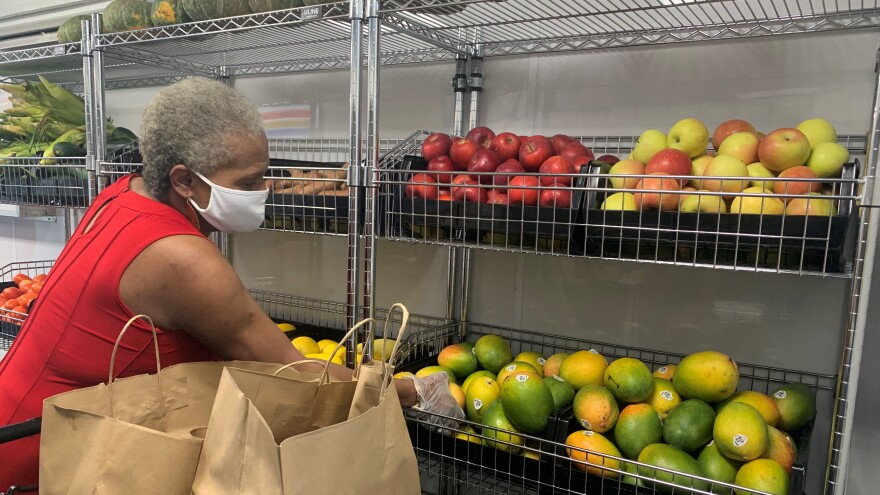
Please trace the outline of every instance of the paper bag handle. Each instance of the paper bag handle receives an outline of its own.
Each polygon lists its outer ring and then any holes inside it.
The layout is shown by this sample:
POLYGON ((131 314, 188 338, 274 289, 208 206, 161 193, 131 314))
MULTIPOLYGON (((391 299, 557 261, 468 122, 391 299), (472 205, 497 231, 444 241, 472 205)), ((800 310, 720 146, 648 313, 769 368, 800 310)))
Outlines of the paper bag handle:
MULTIPOLYGON (((280 367, 272 376, 276 376, 282 371, 298 364, 309 362, 319 363, 324 365, 324 369, 320 378, 319 383, 323 384, 325 381, 329 382, 329 368, 331 364, 332 357, 335 356, 345 342, 353 335, 356 330, 365 324, 371 322, 376 322, 372 319, 368 318, 359 322, 350 329, 342 338, 330 354, 331 359, 325 362, 318 360, 303 360, 291 363, 280 367)), ((363 360, 363 354, 361 357, 361 363, 363 360)))
MULTIPOLYGON (((383 367, 383 386, 380 395, 380 400, 384 400, 385 393, 394 375, 389 371, 393 369, 400 345, 404 338, 407 328, 410 314, 407 308, 401 303, 395 303, 388 311, 383 328, 382 338, 385 339, 389 334, 389 328, 395 308, 401 310, 401 322, 395 342, 388 360, 387 365, 383 367)), ((374 339, 375 328, 373 327, 368 334, 368 339, 374 339)), ((384 344, 383 347, 383 360, 385 356, 384 353, 384 344)))
POLYGON ((276 376, 280 373, 285 370, 296 366, 300 364, 311 363, 323 365, 327 362, 316 359, 306 359, 304 360, 296 361, 279 367, 273 374, 272 376, 276 376))
POLYGON ((161 369, 157 330, 151 318, 146 315, 140 314, 134 316, 128 320, 119 334, 112 350, 108 374, 108 393, 110 400, 110 417, 114 417, 113 416, 112 385, 114 381, 113 373, 115 368, 115 361, 118 348, 124 335, 132 324, 138 319, 142 319, 149 323, 152 333, 156 361, 157 377, 159 397, 162 396, 160 373, 161 369))

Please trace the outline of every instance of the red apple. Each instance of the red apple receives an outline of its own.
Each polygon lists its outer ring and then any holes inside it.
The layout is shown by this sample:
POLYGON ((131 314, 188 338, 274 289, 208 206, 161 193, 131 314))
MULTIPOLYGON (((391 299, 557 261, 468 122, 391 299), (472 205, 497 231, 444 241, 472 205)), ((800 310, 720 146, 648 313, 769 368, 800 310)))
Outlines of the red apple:
POLYGON ((712 137, 712 142, 714 150, 718 150, 722 142, 729 136, 735 133, 742 132, 755 132, 755 128, 749 123, 743 120, 733 119, 721 123, 715 130, 712 137))
POLYGON ((489 148, 497 153, 503 162, 504 161, 517 158, 519 154, 519 150, 522 143, 519 137, 512 133, 506 132, 497 135, 493 140, 489 148))
POLYGON ((590 149, 577 142, 572 143, 564 146, 561 150, 556 153, 559 155, 568 158, 570 161, 575 158, 585 156, 590 157, 590 161, 594 160, 595 155, 590 149))
POLYGON ((571 208, 572 200, 572 191, 567 189, 552 188, 544 190, 540 193, 539 206, 547 208, 571 208))
POLYGON ((448 155, 452 144, 452 140, 448 135, 441 133, 435 133, 428 136, 423 142, 421 147, 423 156, 425 160, 430 161, 436 157, 448 155))
POLYGON ((774 172, 780 173, 789 168, 805 164, 811 152, 811 145, 807 137, 799 130, 792 128, 784 128, 775 130, 760 140, 758 151, 758 159, 766 168, 774 172))
MULTIPOLYGON (((773 193, 780 195, 804 195, 819 192, 822 187, 822 183, 817 181, 801 181, 788 180, 784 181, 773 181, 773 193)), ((817 175, 811 168, 804 166, 797 166, 787 169, 780 173, 778 178, 801 178, 816 179, 817 175)), ((785 203, 789 203, 794 198, 790 197, 781 198, 785 203)))
POLYGON ((536 188, 540 185, 538 178, 533 176, 518 176, 511 179, 509 183, 508 194, 508 199, 510 204, 520 204, 529 206, 533 206, 537 205, 539 197, 539 190, 536 188))
POLYGON ((469 183, 454 188, 452 192, 453 200, 456 201, 470 203, 485 203, 487 200, 487 189, 481 188, 477 182, 470 182, 469 183))
POLYGON ((525 172, 525 170, 522 166, 519 161, 512 159, 504 162, 495 170, 496 174, 508 174, 506 175, 495 175, 493 183, 497 186, 506 186, 511 178, 515 175, 525 172))
POLYGON ((590 156, 577 156, 569 160, 574 167, 576 173, 579 173, 583 165, 587 165, 593 161, 593 158, 590 156))
POLYGON ((595 161, 601 162, 609 165, 613 165, 621 160, 616 156, 607 154, 595 159, 595 161))
POLYGON ((405 195, 409 198, 418 197, 426 199, 436 199, 439 194, 439 188, 436 184, 435 180, 432 176, 422 173, 416 174, 410 179, 410 182, 405 189, 405 195))
POLYGON ((506 192, 496 189, 488 191, 487 196, 487 203, 494 204, 509 204, 508 196, 506 192))
POLYGON ((467 138, 461 138, 454 141, 453 142, 450 149, 450 156, 457 170, 467 170, 468 164, 473 156, 480 148, 480 144, 475 140, 467 138))
MULTIPOLYGON (((645 173, 650 175, 656 172, 662 172, 668 175, 673 175, 686 176, 691 175, 692 169, 692 162, 688 154, 680 150, 669 148, 658 152, 651 157, 645 167, 645 173)), ((688 179, 676 179, 680 185, 688 179)))
POLYGON ((519 138, 521 143, 525 143, 525 141, 531 136, 523 135, 519 135, 518 138, 519 138))
MULTIPOLYGON (((468 172, 495 172, 502 160, 499 157, 497 153, 489 149, 481 149, 474 154, 467 167, 468 172)), ((494 181, 492 175, 473 176, 480 182, 486 184, 490 184, 494 181)))
POLYGON ((539 172, 546 175, 540 177, 541 184, 547 186, 570 186, 572 181, 572 177, 560 177, 555 175, 562 174, 573 174, 577 171, 568 159, 562 156, 554 156, 547 159, 540 167, 539 172))
MULTIPOLYGON (((452 160, 449 156, 441 155, 443 156, 438 156, 430 160, 428 164, 428 170, 436 172, 451 172, 456 170, 452 160)), ((439 184, 449 184, 452 179, 452 174, 438 174, 434 176, 439 184)))
POLYGON ((448 190, 440 190, 439 194, 437 199, 441 201, 452 201, 452 196, 450 191, 448 190))
POLYGON ((545 161, 553 155, 553 150, 552 143, 546 137, 540 136, 532 136, 525 141, 522 145, 519 152, 519 161, 527 171, 533 172, 537 172, 545 161))
POLYGON ((486 127, 477 127, 472 129, 467 133, 466 137, 472 139, 478 143, 485 148, 489 148, 493 140, 496 136, 494 132, 490 129, 486 127))
POLYGON ((673 211, 678 209, 680 197, 680 188, 679 184, 676 180, 663 177, 669 175, 662 172, 656 172, 657 177, 649 177, 644 179, 637 184, 636 190, 645 190, 634 193, 636 206, 643 210, 650 209, 658 209, 664 211, 673 211))
POLYGON ((558 155, 561 154, 562 149, 570 144, 579 143, 574 139, 569 136, 560 134, 556 134, 550 138, 551 143, 553 147, 554 153, 558 155))

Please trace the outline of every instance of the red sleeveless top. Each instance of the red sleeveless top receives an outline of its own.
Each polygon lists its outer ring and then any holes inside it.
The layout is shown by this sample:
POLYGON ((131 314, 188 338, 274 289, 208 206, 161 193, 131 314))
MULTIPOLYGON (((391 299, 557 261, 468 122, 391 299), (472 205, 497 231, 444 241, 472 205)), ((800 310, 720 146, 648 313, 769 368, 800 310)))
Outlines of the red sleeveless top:
MULTIPOLYGON (((119 283, 126 268, 146 247, 163 238, 175 235, 203 236, 180 212, 165 204, 144 197, 128 189, 132 176, 127 176, 102 191, 61 253, 10 351, 0 362, 0 426, 41 416, 43 399, 76 388, 93 386, 106 381, 112 348, 121 329, 133 315, 119 295, 119 283), (83 232, 102 207, 95 223, 87 233, 83 232)), ((0 494, 13 484, 36 484, 38 480, 38 458, 39 436, 0 444, 0 494)), ((139 320, 126 334, 117 353, 116 374, 121 377, 156 372, 155 356, 151 356, 152 340, 150 326, 139 320)), ((157 328, 162 366, 212 359, 211 352, 195 339, 182 331, 167 331, 157 328)))

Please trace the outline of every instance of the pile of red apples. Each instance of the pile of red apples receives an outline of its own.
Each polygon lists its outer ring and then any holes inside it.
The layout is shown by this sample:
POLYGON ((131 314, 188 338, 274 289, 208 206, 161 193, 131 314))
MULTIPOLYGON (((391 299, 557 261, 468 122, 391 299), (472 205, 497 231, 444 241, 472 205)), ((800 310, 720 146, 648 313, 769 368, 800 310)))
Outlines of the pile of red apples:
POLYGON ((822 119, 806 120, 794 128, 781 128, 764 135, 744 120, 731 120, 721 123, 710 137, 708 129, 700 120, 689 118, 677 122, 667 134, 659 130, 648 130, 641 135, 630 156, 614 163, 609 172, 609 194, 600 207, 606 210, 653 210, 690 212, 828 216, 833 214, 833 201, 825 196, 834 193, 834 187, 826 182, 839 178, 849 155, 846 148, 837 143, 837 133, 830 123, 822 119), (707 151, 710 141, 714 151, 707 151))
POLYGON ((477 203, 534 206, 557 208, 572 208, 572 177, 578 173, 581 165, 590 163, 594 158, 593 152, 578 141, 568 136, 558 134, 550 138, 541 135, 523 136, 508 132, 497 134, 487 127, 473 128, 465 137, 453 137, 440 133, 432 134, 425 139, 421 148, 423 158, 428 161, 427 172, 414 174, 405 188, 405 197, 477 203))

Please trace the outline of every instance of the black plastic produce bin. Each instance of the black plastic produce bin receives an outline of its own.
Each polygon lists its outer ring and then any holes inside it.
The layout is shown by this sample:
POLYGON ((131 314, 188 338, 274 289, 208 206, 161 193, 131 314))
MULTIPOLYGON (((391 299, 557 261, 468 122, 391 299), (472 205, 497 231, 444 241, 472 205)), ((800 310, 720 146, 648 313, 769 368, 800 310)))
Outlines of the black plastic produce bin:
MULTIPOLYGON (((349 207, 350 203, 348 195, 321 195, 283 194, 270 192, 266 205, 266 227, 271 229, 288 230, 294 229, 307 231, 344 234, 348 232, 349 207)), ((343 163, 330 163, 276 159, 270 160, 270 168, 266 177, 284 179, 292 177, 288 171, 280 167, 308 170, 314 168, 343 167, 343 163)))
MULTIPOLYGON (((830 217, 717 213, 689 213, 677 211, 615 211, 598 209, 607 196, 601 189, 607 186, 605 178, 593 176, 587 193, 585 210, 588 251, 596 256, 643 259, 647 256, 658 261, 691 261, 699 263, 819 271, 837 273, 845 270, 851 245, 848 241, 855 231, 852 226, 856 219, 855 206, 853 200, 839 200, 836 213, 830 217)), ((859 172, 859 162, 844 167, 843 179, 857 179, 859 172)), ((854 195, 855 184, 841 181, 839 195, 854 195)), ((593 174, 608 173, 599 164, 582 167, 581 172, 593 174)))

